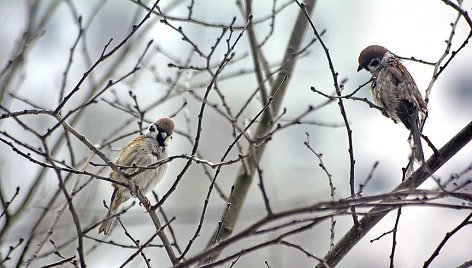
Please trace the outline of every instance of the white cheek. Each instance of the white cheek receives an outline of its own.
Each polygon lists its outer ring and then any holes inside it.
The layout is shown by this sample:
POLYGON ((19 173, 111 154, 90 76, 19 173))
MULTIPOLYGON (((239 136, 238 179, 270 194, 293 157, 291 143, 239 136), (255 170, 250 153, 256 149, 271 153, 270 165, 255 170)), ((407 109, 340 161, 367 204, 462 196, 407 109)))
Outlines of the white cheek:
POLYGON ((394 57, 390 52, 386 52, 382 59, 381 60, 380 65, 379 63, 379 67, 382 66, 387 66, 391 58, 394 57))
POLYGON ((165 139, 164 143, 166 146, 169 145, 173 138, 172 134, 171 136, 170 136, 166 139, 165 139))
POLYGON ((367 66, 368 69, 371 74, 375 74, 376 70, 377 72, 377 67, 369 66, 367 66))

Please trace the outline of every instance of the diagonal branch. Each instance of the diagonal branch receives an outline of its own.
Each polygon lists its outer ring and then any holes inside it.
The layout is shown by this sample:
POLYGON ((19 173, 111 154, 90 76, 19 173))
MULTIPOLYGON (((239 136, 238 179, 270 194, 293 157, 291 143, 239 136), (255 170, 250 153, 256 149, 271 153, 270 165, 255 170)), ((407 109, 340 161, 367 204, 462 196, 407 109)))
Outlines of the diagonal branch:
MULTIPOLYGON (((441 167, 453 156, 468 143, 472 140, 472 121, 457 134, 435 154, 434 154, 407 179, 397 186, 392 192, 399 192, 416 188, 420 185, 436 171, 441 167)), ((359 222, 359 226, 353 226, 335 246, 332 250, 330 250, 324 258, 325 262, 317 265, 316 268, 324 268, 326 263, 331 267, 336 266, 349 251, 386 215, 394 208, 388 209, 384 206, 378 206, 370 210, 359 222)))
MULTIPOLYGON (((226 211, 222 220, 222 225, 214 233, 207 246, 207 248, 227 238, 231 235, 239 217, 240 212, 253 179, 256 169, 256 164, 262 157, 265 147, 263 143, 257 150, 253 161, 248 161, 247 166, 243 166, 240 170, 234 184, 234 191, 228 203, 231 204, 230 208, 226 211)), ((271 96, 274 97, 272 104, 272 113, 276 115, 280 108, 284 96, 288 88, 288 83, 286 80, 290 78, 294 69, 296 61, 297 52, 301 47, 308 23, 304 16, 304 12, 300 11, 297 17, 287 49, 284 56, 283 67, 279 73, 271 90, 271 96)), ((254 135, 254 140, 269 133, 273 126, 273 120, 269 113, 264 113, 254 135)), ((306 3, 307 12, 312 13, 316 4, 317 0, 311 0, 306 3)), ((211 260, 219 256, 220 251, 215 251, 208 260, 211 260)), ((248 149, 253 151, 253 148, 248 149)))

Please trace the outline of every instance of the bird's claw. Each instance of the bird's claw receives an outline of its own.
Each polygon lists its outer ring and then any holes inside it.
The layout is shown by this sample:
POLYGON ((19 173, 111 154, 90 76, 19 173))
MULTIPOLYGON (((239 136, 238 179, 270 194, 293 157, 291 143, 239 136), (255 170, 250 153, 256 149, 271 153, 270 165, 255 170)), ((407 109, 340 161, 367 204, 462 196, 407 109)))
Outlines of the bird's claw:
MULTIPOLYGON (((145 203, 144 205, 146 208, 151 207, 151 203, 149 199, 145 196, 144 195, 145 203)), ((143 205, 141 202, 139 204, 140 206, 143 205)))
POLYGON ((132 178, 129 182, 129 184, 130 194, 135 197, 139 191, 139 190, 136 185, 134 180, 132 178))

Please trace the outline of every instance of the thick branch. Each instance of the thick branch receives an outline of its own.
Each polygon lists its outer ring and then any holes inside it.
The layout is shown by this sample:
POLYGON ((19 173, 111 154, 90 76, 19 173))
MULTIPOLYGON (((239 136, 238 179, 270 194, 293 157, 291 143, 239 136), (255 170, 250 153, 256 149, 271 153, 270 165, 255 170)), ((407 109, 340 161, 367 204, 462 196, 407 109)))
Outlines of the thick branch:
MULTIPOLYGON (((237 221, 248 191, 252 182, 253 176, 255 174, 256 166, 254 162, 248 161, 247 170, 244 166, 240 170, 234 184, 234 191, 229 201, 231 205, 223 216, 221 227, 216 229, 207 247, 212 245, 229 237, 232 233, 237 221)), ((287 90, 288 86, 287 78, 290 78, 295 66, 296 60, 296 52, 300 49, 308 23, 304 16, 304 12, 300 10, 283 60, 283 67, 278 75, 275 83, 271 91, 271 95, 274 99, 272 105, 272 110, 273 114, 277 114, 280 108, 284 96, 287 90)), ((264 113, 258 126, 255 133, 255 140, 259 137, 264 136, 269 133, 273 126, 273 121, 269 113, 264 113)), ((265 143, 258 148, 253 161, 259 162, 264 152, 265 143)), ((316 0, 312 0, 306 2, 307 11, 311 14, 315 6, 316 0)), ((220 251, 216 251, 209 260, 219 257, 220 251)), ((253 148, 248 149, 253 151, 253 148)))
POLYGON ((137 196, 140 201, 144 206, 151 217, 152 220, 156 229, 157 234, 161 240, 168 255, 173 265, 175 265, 179 262, 173 250, 172 246, 164 232, 163 227, 157 215, 148 202, 146 202, 145 196, 141 194, 143 193, 138 192, 137 196))
MULTIPOLYGON (((420 185, 444 164, 472 139, 472 121, 457 134, 435 154, 432 156, 407 179, 397 186, 392 192, 398 192, 410 189, 414 189, 420 185)), ((379 206, 370 210, 367 215, 360 220, 360 226, 353 226, 347 233, 324 258, 325 262, 317 265, 316 268, 324 268, 326 263, 330 267, 336 266, 349 251, 386 215, 395 207, 388 209, 383 206, 379 206)))

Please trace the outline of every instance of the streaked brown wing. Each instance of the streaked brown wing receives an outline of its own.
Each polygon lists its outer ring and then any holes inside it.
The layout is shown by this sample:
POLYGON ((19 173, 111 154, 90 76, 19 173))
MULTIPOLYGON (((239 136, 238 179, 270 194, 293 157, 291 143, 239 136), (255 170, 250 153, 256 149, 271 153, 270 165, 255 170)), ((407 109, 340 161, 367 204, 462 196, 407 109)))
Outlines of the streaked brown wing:
MULTIPOLYGON (((151 159, 147 157, 145 145, 143 136, 138 136, 130 142, 123 148, 114 163, 121 166, 132 166, 135 164, 139 166, 146 166, 151 164, 151 159)), ((112 170, 110 173, 110 177, 116 180, 120 181, 122 178, 118 173, 112 170)), ((138 168, 124 168, 122 172, 129 174, 135 172, 138 168)))

